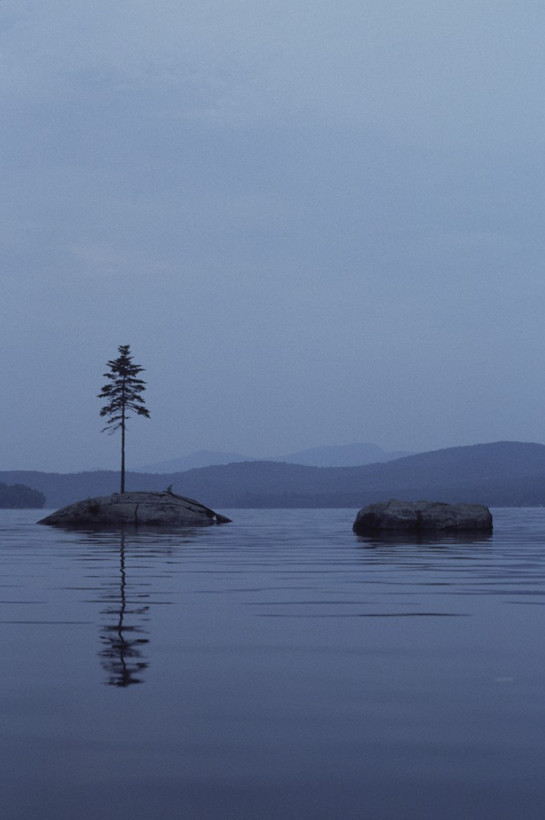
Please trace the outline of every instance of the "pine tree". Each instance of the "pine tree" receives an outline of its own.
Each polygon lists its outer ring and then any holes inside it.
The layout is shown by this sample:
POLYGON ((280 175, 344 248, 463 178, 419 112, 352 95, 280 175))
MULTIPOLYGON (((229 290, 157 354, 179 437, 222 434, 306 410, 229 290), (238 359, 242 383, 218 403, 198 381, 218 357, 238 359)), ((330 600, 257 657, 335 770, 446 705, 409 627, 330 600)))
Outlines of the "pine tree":
POLYGON ((147 418, 151 417, 140 394, 146 389, 144 381, 137 376, 145 369, 133 363, 129 345, 118 346, 119 358, 107 362, 111 371, 103 374, 109 381, 102 389, 97 397, 107 399, 107 403, 100 411, 100 417, 108 416, 108 423, 102 430, 111 433, 121 429, 121 493, 125 493, 125 441, 128 413, 133 412, 147 418))

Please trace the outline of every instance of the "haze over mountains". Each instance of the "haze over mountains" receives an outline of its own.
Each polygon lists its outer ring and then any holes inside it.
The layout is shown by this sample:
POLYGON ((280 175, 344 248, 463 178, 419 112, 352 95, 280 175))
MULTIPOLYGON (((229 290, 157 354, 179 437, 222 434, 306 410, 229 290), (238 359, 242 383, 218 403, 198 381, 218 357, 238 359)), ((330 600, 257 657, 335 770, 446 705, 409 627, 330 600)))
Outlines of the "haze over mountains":
MULTIPOLYGON (((494 443, 444 449, 408 456, 392 461, 356 466, 320 467, 271 461, 249 461, 197 468, 165 474, 129 472, 126 477, 127 490, 165 490, 169 485, 178 494, 188 496, 218 510, 247 507, 341 507, 358 508, 372 502, 398 497, 408 500, 461 501, 498 506, 545 506, 545 445, 519 442, 498 442, 494 443)), ((21 482, 46 494, 46 507, 60 507, 77 500, 119 491, 119 473, 112 471, 100 471, 72 474, 61 474, 24 471, 0 472, 0 481, 11 484, 21 482)))
POLYGON ((356 444, 321 446, 294 452, 282 456, 264 457, 249 456, 238 453, 203 450, 197 451, 183 457, 145 465, 138 468, 138 472, 161 473, 183 472, 190 469, 248 461, 264 461, 281 462, 311 466, 322 467, 353 466, 390 461, 411 454, 409 451, 388 452, 373 443, 354 443, 356 444))

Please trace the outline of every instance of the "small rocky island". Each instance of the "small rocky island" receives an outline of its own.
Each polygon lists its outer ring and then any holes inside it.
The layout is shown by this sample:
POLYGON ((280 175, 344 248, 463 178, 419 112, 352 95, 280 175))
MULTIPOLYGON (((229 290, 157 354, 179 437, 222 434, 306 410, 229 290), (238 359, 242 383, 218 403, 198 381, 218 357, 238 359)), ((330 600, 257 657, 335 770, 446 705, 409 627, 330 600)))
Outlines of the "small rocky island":
POLYGON ((353 531, 358 535, 370 535, 380 533, 403 533, 424 534, 441 533, 450 534, 479 532, 491 534, 493 527, 492 515, 487 506, 462 503, 454 504, 424 501, 411 502, 398 500, 389 501, 372 504, 359 511, 353 525, 353 531))
POLYGON ((133 491, 92 498, 74 503, 57 511, 36 523, 47 525, 76 529, 81 528, 106 529, 128 527, 158 527, 205 526, 217 524, 229 523, 230 519, 215 512, 197 501, 175 494, 169 491, 159 492, 133 491))

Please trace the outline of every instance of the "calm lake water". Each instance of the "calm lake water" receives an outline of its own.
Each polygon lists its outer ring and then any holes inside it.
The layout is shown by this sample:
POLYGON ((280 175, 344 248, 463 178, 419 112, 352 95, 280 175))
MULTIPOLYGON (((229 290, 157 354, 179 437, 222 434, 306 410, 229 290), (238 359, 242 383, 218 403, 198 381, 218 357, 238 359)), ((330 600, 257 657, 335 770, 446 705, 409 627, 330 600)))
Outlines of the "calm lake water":
POLYGON ((101 534, 64 532, 34 525, 42 511, 0 511, 1 762, 0 810, 3 820, 115 820, 337 818, 467 820, 544 818, 545 807, 545 509, 494 510, 495 530, 491 539, 381 542, 357 538, 350 532, 356 510, 326 510, 223 510, 234 519, 230 525, 173 533, 101 534))

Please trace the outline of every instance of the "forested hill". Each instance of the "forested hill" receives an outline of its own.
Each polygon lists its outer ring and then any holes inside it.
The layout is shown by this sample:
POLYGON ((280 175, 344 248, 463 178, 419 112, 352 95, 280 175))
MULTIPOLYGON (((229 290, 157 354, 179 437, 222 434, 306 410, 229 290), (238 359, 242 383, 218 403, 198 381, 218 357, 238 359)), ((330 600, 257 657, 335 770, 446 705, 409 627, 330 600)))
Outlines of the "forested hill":
MULTIPOLYGON (((495 443, 445 449, 406 457, 394 461, 356 467, 322 468, 274 462, 251 461, 189 470, 181 473, 162 474, 127 473, 127 490, 164 490, 171 484, 174 492, 194 498, 214 508, 248 507, 360 507, 371 502, 395 497, 414 500, 464 501, 499 506, 545 506, 545 445, 529 443, 500 442, 495 443)), ((119 477, 117 472, 96 471, 76 474, 64 474, 29 472, 0 472, 0 481, 26 483, 45 493, 47 508, 56 508, 80 499, 119 491, 119 477)))
POLYGON ((22 484, 8 485, 0 482, 0 509, 25 509, 30 508, 41 509, 45 506, 46 497, 43 493, 22 484))

